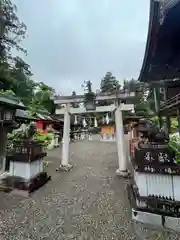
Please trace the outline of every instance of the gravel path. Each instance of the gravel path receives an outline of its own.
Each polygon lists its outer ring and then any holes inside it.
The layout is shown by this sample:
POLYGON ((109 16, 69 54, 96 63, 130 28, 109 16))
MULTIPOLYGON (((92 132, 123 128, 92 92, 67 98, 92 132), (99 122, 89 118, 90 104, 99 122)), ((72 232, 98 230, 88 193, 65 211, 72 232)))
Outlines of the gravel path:
POLYGON ((131 240, 136 239, 134 231, 132 227, 128 201, 125 188, 126 181, 115 176, 115 171, 117 166, 116 143, 88 142, 84 142, 71 143, 71 161, 73 161, 74 167, 70 172, 55 172, 56 167, 58 167, 60 155, 60 149, 50 151, 48 156, 49 164, 48 170, 52 176, 52 180, 28 198, 23 199, 0 194, 0 197, 4 199, 1 205, 0 212, 0 239, 7 240, 38 240, 42 239, 47 240, 89 239, 98 240, 114 239, 131 240))

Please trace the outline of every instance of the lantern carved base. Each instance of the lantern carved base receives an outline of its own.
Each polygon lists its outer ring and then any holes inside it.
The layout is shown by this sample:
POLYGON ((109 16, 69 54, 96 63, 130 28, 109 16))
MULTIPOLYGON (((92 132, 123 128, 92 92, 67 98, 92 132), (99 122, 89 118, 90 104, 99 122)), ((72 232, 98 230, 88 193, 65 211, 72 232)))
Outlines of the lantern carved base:
POLYGON ((28 195, 36 190, 37 190, 50 180, 51 178, 52 177, 48 176, 47 172, 42 172, 32 178, 28 180, 24 178, 13 176, 9 176, 4 179, 3 178, 2 184, 4 187, 4 189, 9 189, 9 192, 12 194, 22 195, 25 196, 30 196, 28 195))
POLYGON ((43 162, 44 158, 47 154, 44 150, 42 145, 36 141, 31 140, 27 139, 23 139, 14 143, 13 150, 6 158, 9 163, 9 174, 11 175, 2 180, 2 185, 8 188, 10 188, 12 193, 18 194, 22 194, 26 196, 30 193, 44 185, 48 181, 51 179, 44 170, 43 162))
POLYGON ((165 229, 169 229, 180 232, 180 224, 179 226, 180 218, 180 201, 169 200, 169 199, 154 197, 156 196, 141 197, 138 192, 138 188, 134 185, 133 184, 129 184, 127 188, 128 196, 129 200, 132 210, 132 219, 137 223, 142 223, 146 225, 143 227, 153 227, 157 228, 161 227, 165 229))
POLYGON ((50 175, 49 177, 47 173, 48 172, 44 172, 43 162, 43 158, 29 162, 15 161, 11 159, 11 156, 10 159, 10 172, 9 170, 10 175, 4 179, 3 178, 2 184, 6 189, 10 189, 11 193, 14 194, 20 195, 27 196, 32 192, 38 189, 51 179, 50 175))
POLYGON ((119 168, 118 170, 117 168, 116 173, 117 176, 125 178, 130 176, 130 172, 127 170, 121 171, 119 168))
MULTIPOLYGON (((132 218, 138 226, 138 224, 144 224, 144 228, 158 227, 162 227, 163 231, 169 229, 177 231, 180 231, 179 222, 180 224, 180 196, 179 192, 180 176, 180 164, 176 163, 176 151, 168 145, 168 138, 164 132, 146 121, 144 120, 138 125, 137 129, 141 134, 140 140, 136 139, 131 146, 131 152, 132 150, 131 159, 132 165, 134 169, 134 177, 131 182, 131 183, 127 188, 128 195, 132 211, 132 218)), ((145 239, 145 236, 140 235, 145 239)), ((150 237, 146 238, 150 240, 150 237)))
POLYGON ((10 171, 11 176, 17 176, 28 180, 34 177, 40 173, 43 172, 43 158, 42 158, 40 159, 39 159, 29 162, 16 161, 10 160, 10 171))
POLYGON ((71 170, 73 167, 73 165, 69 164, 67 165, 60 165, 60 167, 55 170, 58 171, 63 171, 67 172, 71 170))

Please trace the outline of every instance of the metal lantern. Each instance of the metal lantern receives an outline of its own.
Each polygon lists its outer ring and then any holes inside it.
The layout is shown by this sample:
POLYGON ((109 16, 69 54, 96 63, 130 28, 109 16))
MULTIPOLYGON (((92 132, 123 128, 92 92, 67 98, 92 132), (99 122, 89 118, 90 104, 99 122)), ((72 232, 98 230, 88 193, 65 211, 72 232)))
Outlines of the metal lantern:
POLYGON ((94 119, 94 127, 97 127, 98 126, 96 116, 94 119))
POLYGON ((92 111, 96 109, 96 107, 94 101, 87 101, 85 105, 86 110, 88 111, 92 111))
POLYGON ((110 121, 108 113, 107 112, 105 120, 107 125, 108 124, 109 124, 110 121))
POLYGON ((85 94, 85 99, 84 104, 87 111, 93 111, 96 109, 95 94, 93 92, 89 92, 85 94))
POLYGON ((85 118, 83 120, 83 127, 85 128, 87 125, 85 118))
POLYGON ((77 116, 75 114, 75 118, 74 123, 76 126, 78 124, 77 120, 77 116))
POLYGON ((104 116, 102 119, 102 123, 105 124, 105 120, 106 121, 104 116))
POLYGON ((4 122, 8 121, 6 122, 13 121, 15 117, 15 111, 16 110, 12 109, 5 108, 1 110, 0 113, 0 120, 2 121, 6 121, 4 122))
POLYGON ((12 121, 14 118, 14 111, 12 110, 7 110, 9 109, 5 110, 4 111, 4 120, 7 121, 5 120, 9 121, 12 121))

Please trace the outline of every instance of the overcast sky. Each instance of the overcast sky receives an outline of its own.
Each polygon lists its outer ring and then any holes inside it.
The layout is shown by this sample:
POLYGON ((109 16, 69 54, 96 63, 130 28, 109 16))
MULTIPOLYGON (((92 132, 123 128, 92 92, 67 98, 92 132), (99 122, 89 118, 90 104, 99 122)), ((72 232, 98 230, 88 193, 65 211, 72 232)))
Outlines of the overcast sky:
POLYGON ((71 93, 74 89, 78 93, 82 92, 81 84, 86 80, 92 80, 94 90, 98 88, 101 79, 107 71, 111 71, 120 81, 133 77, 138 77, 142 65, 148 28, 149 8, 149 0, 14 0, 18 8, 18 15, 23 22, 27 25, 28 31, 28 37, 23 43, 28 52, 28 56, 24 59, 31 65, 35 80, 44 82, 56 89, 56 91, 64 94, 71 93))

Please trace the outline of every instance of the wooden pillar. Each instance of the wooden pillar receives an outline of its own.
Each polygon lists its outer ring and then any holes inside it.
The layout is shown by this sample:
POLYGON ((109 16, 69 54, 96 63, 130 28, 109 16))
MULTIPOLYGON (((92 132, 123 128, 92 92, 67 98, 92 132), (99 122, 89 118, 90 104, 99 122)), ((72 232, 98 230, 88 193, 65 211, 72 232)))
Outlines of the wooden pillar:
POLYGON ((159 127, 162 128, 163 123, 162 118, 162 116, 161 116, 159 111, 160 105, 158 94, 159 93, 157 88, 155 86, 153 89, 154 101, 155 105, 155 109, 156 113, 158 116, 159 127))
POLYGON ((178 108, 177 111, 177 117, 178 123, 178 127, 179 137, 180 135, 180 108, 178 108))
MULTIPOLYGON (((171 120, 170 116, 166 116, 166 133, 169 135, 171 131, 171 120)), ((164 87, 164 101, 167 106, 167 87, 164 87)))
POLYGON ((166 129, 167 127, 166 131, 168 135, 171 133, 171 119, 168 115, 166 118, 166 129))

